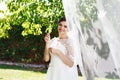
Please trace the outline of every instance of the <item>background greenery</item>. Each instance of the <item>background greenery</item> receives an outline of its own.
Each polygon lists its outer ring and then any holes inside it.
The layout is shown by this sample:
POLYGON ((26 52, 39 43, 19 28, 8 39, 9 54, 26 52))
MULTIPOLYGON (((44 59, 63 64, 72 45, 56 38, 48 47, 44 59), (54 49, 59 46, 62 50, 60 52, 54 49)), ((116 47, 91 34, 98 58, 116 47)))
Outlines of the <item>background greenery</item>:
MULTIPOLYGON (((6 6, 7 4, 7 9, 5 10, 0 10, 0 13, 4 14, 4 17, 0 18, 0 60, 8 60, 18 62, 25 62, 30 63, 34 62, 39 63, 43 62, 42 60, 44 49, 44 37, 45 33, 50 32, 51 34, 51 36, 57 36, 57 23, 58 21, 64 14, 63 8, 61 0, 10 0, 5 2, 6 6)), ((2 0, 1 2, 3 2, 2 0)))
MULTIPOLYGON (((0 14, 2 14, 5 16, 0 17, 0 60, 8 60, 16 62, 35 63, 43 63, 43 59, 44 45, 44 36, 47 32, 51 33, 51 37, 56 36, 57 36, 57 23, 59 19, 63 16, 64 16, 64 12, 62 2, 62 0, 1 0, 0 3, 5 2, 7 9, 3 9, 5 10, 0 9, 0 14)), ((96 8, 94 4, 96 0, 80 0, 81 3, 76 6, 79 7, 80 7, 80 18, 81 26, 84 27, 91 27, 93 21, 97 20, 97 12, 96 8)))

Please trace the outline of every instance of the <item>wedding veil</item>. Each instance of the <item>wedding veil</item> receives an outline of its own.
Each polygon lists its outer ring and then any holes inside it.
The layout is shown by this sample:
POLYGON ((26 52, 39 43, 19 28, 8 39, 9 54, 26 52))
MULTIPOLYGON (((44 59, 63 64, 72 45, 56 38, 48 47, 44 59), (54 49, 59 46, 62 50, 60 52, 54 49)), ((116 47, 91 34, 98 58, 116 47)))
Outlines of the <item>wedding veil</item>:
MULTIPOLYGON (((120 37, 120 0, 96 0, 91 6, 90 4, 90 9, 93 8, 95 8, 92 10, 95 10, 93 14, 92 12, 91 15, 95 14, 95 15, 91 17, 85 13, 81 11, 85 9, 87 10, 87 8, 84 8, 84 7, 88 6, 83 4, 89 2, 89 0, 62 0, 65 12, 65 14, 69 28, 69 34, 73 41, 73 45, 76 56, 76 62, 79 66, 82 74, 85 80, 94 80, 94 77, 99 77, 116 79, 120 79, 120 37), (88 24, 87 25, 87 26, 84 25, 88 24), (85 21, 86 19, 86 23, 85 21)), ((89 11, 88 9, 88 13, 90 13, 89 11)))

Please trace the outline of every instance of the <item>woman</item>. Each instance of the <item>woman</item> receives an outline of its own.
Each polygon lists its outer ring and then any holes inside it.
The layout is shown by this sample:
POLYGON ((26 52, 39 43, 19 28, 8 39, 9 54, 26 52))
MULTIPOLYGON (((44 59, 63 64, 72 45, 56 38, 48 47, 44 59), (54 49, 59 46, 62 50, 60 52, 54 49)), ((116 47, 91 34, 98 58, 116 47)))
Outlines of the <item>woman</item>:
POLYGON ((48 62, 49 60, 50 62, 47 72, 47 80, 78 80, 77 66, 76 65, 74 61, 74 54, 73 49, 71 45, 72 41, 71 40, 68 36, 67 34, 68 30, 66 20, 67 19, 63 18, 58 22, 58 30, 59 36, 52 39, 50 39, 50 35, 48 32, 45 37, 45 39, 44 37, 46 43, 44 55, 44 61, 48 62))

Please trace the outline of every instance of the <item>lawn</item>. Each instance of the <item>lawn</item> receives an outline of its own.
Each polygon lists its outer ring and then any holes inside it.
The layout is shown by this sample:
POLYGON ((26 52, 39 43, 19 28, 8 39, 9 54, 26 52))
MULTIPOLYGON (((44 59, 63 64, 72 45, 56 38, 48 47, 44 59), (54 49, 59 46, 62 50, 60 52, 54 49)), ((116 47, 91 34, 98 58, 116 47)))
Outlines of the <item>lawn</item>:
MULTIPOLYGON (((34 69, 29 69, 31 68, 27 69, 29 68, 25 68, 18 66, 12 66, 4 65, 0 65, 0 80, 45 80, 46 72, 46 70, 42 70, 36 69, 38 70, 34 69)), ((112 79, 103 79, 97 78, 94 80, 114 80, 112 79)), ((83 80, 83 78, 81 77, 79 77, 79 80, 83 80)))
POLYGON ((0 80, 45 80, 45 75, 46 71, 44 70, 40 71, 42 70, 29 69, 18 66, 14 66, 0 65, 0 80))

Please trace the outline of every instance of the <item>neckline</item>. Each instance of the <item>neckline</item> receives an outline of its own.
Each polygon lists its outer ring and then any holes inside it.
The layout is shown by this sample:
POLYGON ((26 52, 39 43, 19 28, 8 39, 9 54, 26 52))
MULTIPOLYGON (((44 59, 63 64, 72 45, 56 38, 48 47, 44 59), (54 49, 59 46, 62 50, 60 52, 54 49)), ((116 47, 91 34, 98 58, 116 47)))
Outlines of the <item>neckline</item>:
POLYGON ((66 38, 63 38, 57 37, 62 40, 70 38, 67 36, 66 38))
POLYGON ((66 37, 68 38, 60 38, 58 37, 59 40, 66 40, 70 38, 66 37))

